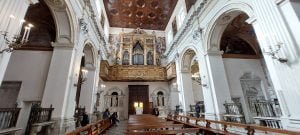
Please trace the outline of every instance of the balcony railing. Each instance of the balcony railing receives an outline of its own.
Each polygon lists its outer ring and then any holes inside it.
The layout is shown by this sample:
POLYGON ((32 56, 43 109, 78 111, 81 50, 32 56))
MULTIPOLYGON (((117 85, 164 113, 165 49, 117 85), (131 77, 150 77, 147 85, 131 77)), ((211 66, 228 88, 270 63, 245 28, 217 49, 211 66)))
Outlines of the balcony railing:
POLYGON ((29 134, 33 124, 39 123, 48 122, 51 120, 52 113, 54 109, 51 104, 50 108, 43 108, 38 105, 34 105, 31 109, 31 110, 27 126, 26 133, 29 134))
POLYGON ((251 109, 254 116, 255 122, 261 125, 274 128, 283 128, 281 122, 280 117, 282 116, 282 112, 281 111, 280 106, 277 102, 271 101, 257 101, 252 103, 253 104, 253 108, 251 109))
POLYGON ((18 117, 20 110, 20 108, 0 108, 0 130, 3 129, 15 127, 17 122, 18 117))
POLYGON ((273 101, 256 101, 258 102, 253 102, 253 104, 256 116, 259 117, 280 117, 282 114, 282 112, 281 112, 279 104, 278 104, 273 101))
POLYGON ((236 122, 245 123, 245 119, 244 114, 242 107, 242 104, 240 103, 225 103, 224 105, 226 112, 227 113, 222 116, 224 116, 224 120, 227 121, 232 122, 236 122))

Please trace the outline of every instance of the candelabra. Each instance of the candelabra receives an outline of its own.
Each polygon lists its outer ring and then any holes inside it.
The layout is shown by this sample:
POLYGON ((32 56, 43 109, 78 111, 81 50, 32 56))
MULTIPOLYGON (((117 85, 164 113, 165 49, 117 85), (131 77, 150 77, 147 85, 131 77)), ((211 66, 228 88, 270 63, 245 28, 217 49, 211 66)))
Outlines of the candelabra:
POLYGON ((75 83, 74 86, 77 87, 78 85, 79 83, 80 85, 85 84, 83 83, 87 81, 87 77, 88 71, 85 67, 82 67, 82 69, 80 71, 78 83, 75 83))
POLYGON ((22 26, 25 21, 26 20, 21 20, 19 25, 18 27, 17 34, 10 36, 9 32, 8 31, 10 27, 11 23, 11 21, 15 19, 15 18, 12 14, 11 16, 10 14, 8 23, 5 31, 0 31, 1 35, 2 35, 5 42, 8 46, 9 47, 2 49, 4 50, 0 50, 0 54, 4 52, 11 52, 15 49, 19 48, 26 44, 28 41, 29 36, 30 32, 30 31, 33 26, 32 24, 28 24, 28 25, 24 27, 24 32, 22 36, 20 35, 21 29, 22 26))

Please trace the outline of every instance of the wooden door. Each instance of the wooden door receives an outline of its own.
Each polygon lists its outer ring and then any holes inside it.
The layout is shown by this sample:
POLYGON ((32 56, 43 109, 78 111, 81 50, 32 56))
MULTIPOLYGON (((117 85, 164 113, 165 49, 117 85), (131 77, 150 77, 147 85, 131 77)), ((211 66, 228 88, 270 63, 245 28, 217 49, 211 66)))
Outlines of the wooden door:
POLYGON ((128 85, 129 91, 129 93, 128 114, 131 115, 135 114, 134 102, 143 102, 143 114, 149 114, 152 112, 149 109, 149 86, 147 85, 128 85))

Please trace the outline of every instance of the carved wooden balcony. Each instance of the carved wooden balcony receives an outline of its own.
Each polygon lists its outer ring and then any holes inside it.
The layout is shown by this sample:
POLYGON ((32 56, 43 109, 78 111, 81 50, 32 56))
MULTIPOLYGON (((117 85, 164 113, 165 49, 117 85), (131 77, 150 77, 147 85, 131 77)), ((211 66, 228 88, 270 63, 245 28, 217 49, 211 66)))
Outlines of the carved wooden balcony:
MULTIPOLYGON (((108 62, 107 61, 103 61, 101 62, 100 77, 105 81, 168 81, 169 77, 167 77, 167 69, 164 67, 153 65, 117 65, 109 66, 108 62)), ((173 70, 169 71, 172 77, 169 78, 175 78, 174 77, 174 73, 176 76, 176 70, 173 70)))

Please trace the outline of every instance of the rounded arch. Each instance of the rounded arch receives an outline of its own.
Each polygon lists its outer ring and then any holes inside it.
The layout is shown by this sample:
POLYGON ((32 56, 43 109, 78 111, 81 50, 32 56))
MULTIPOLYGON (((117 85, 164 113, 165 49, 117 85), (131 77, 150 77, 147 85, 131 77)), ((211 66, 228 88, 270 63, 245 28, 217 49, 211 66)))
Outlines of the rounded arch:
POLYGON ((95 47, 91 42, 87 41, 86 41, 84 45, 83 52, 85 59, 85 66, 90 67, 96 67, 97 56, 97 52, 95 47))
POLYGON ((110 88, 106 93, 106 95, 112 95, 113 93, 117 93, 119 95, 125 95, 123 94, 123 90, 121 90, 121 89, 117 87, 112 87, 114 88, 110 88))
POLYGON ((180 58, 180 65, 181 71, 185 72, 189 72, 190 70, 191 65, 193 60, 197 55, 197 50, 193 47, 189 47, 185 48, 182 52, 184 52, 180 55, 179 60, 180 58))
POLYGON ((205 45, 207 51, 219 51, 220 49, 220 44, 223 33, 228 25, 234 18, 243 13, 250 17, 248 18, 253 18, 254 16, 254 12, 252 6, 247 3, 242 2, 238 3, 230 3, 225 6, 219 10, 211 20, 207 28, 206 29, 210 31, 207 31, 204 37, 204 47, 205 45))
MULTIPOLYGON (((76 17, 75 13, 72 8, 71 4, 64 0, 44 0, 47 5, 51 11, 55 22, 57 34, 56 32, 56 43, 65 45, 66 46, 74 46, 75 40, 77 39, 75 39, 78 27, 77 23, 78 24, 76 17)), ((54 46, 56 45, 55 43, 54 46)))
POLYGON ((154 96, 158 96, 156 95, 160 92, 162 92, 164 96, 170 95, 169 94, 169 93, 166 89, 159 87, 157 88, 153 91, 151 95, 154 96))

